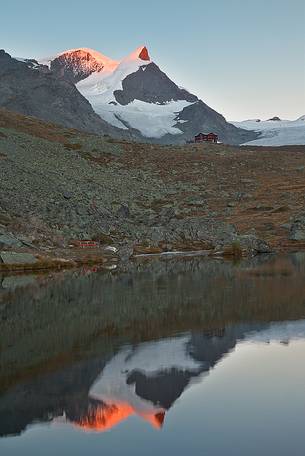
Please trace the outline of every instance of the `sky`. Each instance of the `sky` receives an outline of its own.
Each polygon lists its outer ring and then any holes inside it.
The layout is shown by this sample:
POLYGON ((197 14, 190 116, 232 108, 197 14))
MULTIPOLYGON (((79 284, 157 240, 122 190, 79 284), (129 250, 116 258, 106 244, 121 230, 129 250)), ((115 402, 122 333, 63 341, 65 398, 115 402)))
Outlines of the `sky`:
POLYGON ((52 55, 67 49, 81 47, 93 48, 114 59, 120 59, 141 45, 147 45, 152 60, 176 82, 198 96, 211 107, 224 115, 227 120, 241 120, 253 118, 267 119, 276 115, 285 119, 294 119, 305 114, 305 0, 126 0, 47 0, 11 0, 1 2, 0 25, 0 46, 13 56, 35 58, 52 55))

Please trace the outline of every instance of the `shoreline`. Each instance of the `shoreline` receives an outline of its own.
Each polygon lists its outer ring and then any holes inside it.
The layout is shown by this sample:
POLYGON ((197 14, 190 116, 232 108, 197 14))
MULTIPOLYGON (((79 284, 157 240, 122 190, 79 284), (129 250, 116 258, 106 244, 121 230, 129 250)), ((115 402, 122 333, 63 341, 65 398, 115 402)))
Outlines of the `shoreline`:
MULTIPOLYGON (((85 266, 99 267, 107 269, 111 269, 112 266, 116 268, 121 264, 128 264, 136 260, 162 259, 165 258, 169 259, 198 258, 204 258, 208 260, 218 260, 237 261, 253 259, 262 255, 278 256, 293 253, 305 252, 305 246, 296 242, 289 246, 272 250, 253 255, 248 252, 228 248, 222 251, 216 250, 188 250, 158 251, 154 248, 150 249, 146 247, 142 250, 138 248, 136 252, 134 250, 129 258, 124 258, 120 256, 120 251, 115 255, 107 255, 100 253, 99 254, 88 251, 83 252, 86 256, 75 256, 75 252, 65 251, 65 255, 60 257, 43 257, 42 251, 40 251, 36 263, 16 263, 10 264, 0 263, 0 273, 10 273, 23 274, 35 272, 61 271, 67 269, 73 269, 78 270, 85 266)), ((17 253, 15 252, 5 251, 8 253, 17 253)))

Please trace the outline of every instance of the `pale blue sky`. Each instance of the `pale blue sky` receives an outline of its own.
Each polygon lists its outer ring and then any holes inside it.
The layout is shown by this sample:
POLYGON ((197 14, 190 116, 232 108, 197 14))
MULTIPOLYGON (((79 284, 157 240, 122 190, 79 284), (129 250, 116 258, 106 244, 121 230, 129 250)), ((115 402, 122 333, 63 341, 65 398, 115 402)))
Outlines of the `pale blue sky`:
POLYGON ((23 57, 39 57, 51 55, 69 48, 82 47, 91 47, 113 58, 119 59, 140 45, 146 44, 153 60, 177 83, 199 96, 212 107, 223 114, 229 120, 239 120, 256 117, 265 118, 275 115, 292 119, 305 114, 305 0, 299 0, 141 0, 72 0, 8 0, 2 2, 0 16, 0 46, 13 55, 23 57))

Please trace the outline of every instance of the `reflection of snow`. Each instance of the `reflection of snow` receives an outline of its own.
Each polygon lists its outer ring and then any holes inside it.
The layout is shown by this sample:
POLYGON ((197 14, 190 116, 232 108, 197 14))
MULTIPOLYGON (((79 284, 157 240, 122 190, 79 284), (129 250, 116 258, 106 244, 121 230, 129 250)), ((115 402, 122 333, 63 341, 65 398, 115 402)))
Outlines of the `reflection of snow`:
POLYGON ((254 332, 249 334, 245 336, 245 341, 258 342, 282 342, 286 343, 292 340, 305 339, 305 320, 300 320, 298 321, 293 321, 274 323, 268 328, 258 332, 254 332))
POLYGON ((156 428, 161 428, 168 405, 164 407, 164 402, 156 402, 156 392, 160 392, 160 397, 168 395, 172 398, 169 402, 170 407, 178 397, 184 392, 186 388, 201 381, 204 376, 209 375, 210 370, 228 354, 234 353, 234 347, 249 343, 272 342, 289 343, 290 340, 305 339, 305 320, 283 322, 265 323, 261 325, 242 324, 230 327, 221 331, 217 335, 209 334, 188 334, 167 339, 142 343, 134 347, 128 346, 123 347, 105 366, 103 370, 89 391, 90 403, 84 414, 71 421, 83 429, 100 432, 112 428, 122 421, 133 415, 139 416, 152 424, 156 428), (179 383, 179 376, 177 371, 186 373, 186 382, 179 383), (204 361, 197 361, 195 353, 204 361), (132 380, 136 378, 140 378, 139 382, 132 380), (144 382, 141 387, 141 377, 144 382), (166 376, 166 384, 163 383, 166 376))
POLYGON ((140 371, 149 377, 157 376, 160 372, 175 368, 180 371, 199 372, 202 365, 191 357, 187 351, 188 337, 178 337, 159 341, 144 343, 135 348, 125 347, 109 361, 96 381, 91 388, 89 393, 91 397, 97 398, 107 403, 111 403, 115 401, 128 403, 140 414, 144 414, 153 412, 157 413, 162 410, 154 406, 151 402, 141 398, 136 393, 134 384, 129 385, 127 382, 128 375, 133 371, 140 371))
MULTIPOLYGON (((135 347, 128 346, 123 348, 108 362, 90 390, 90 396, 109 404, 117 402, 129 404, 138 414, 158 413, 159 409, 153 403, 138 396, 136 392, 136 387, 134 383, 128 384, 129 375, 135 372, 142 372, 147 379, 153 379, 173 369, 194 374, 187 384, 191 385, 198 382, 209 372, 209 366, 214 365, 213 358, 216 354, 211 351, 211 360, 206 352, 205 363, 200 362, 191 355, 189 342, 191 337, 187 335, 168 339, 143 343, 135 347)), ((278 342, 287 343, 291 340, 305 339, 305 320, 298 321, 278 322, 263 325, 263 329, 250 330, 248 325, 244 329, 242 324, 235 336, 235 343, 254 342, 278 342)), ((213 339, 214 350, 219 344, 220 353, 217 357, 217 362, 235 345, 229 332, 224 331, 224 335, 213 339)), ((202 344, 202 351, 210 347, 212 338, 208 338, 205 345, 204 339, 199 339, 202 344)), ((197 349, 200 353, 200 344, 197 349)))

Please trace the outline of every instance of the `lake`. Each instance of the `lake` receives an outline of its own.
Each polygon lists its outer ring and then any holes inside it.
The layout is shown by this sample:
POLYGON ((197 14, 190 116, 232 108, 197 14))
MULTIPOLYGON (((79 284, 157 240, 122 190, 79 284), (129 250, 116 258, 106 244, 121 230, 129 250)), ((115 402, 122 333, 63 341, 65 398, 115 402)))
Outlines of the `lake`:
POLYGON ((196 257, 144 260, 117 269, 101 270, 94 268, 42 275, 0 276, 0 456, 99 455, 220 455, 244 455, 305 456, 305 253, 298 253, 284 256, 267 255, 235 263, 196 257))

